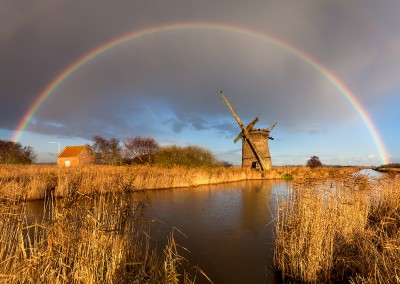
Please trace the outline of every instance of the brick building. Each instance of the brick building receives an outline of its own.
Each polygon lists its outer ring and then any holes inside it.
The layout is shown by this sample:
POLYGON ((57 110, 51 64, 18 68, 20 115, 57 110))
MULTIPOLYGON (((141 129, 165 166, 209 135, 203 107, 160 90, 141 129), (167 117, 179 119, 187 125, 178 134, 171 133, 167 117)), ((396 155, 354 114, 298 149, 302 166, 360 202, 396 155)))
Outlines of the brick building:
POLYGON ((95 161, 95 156, 93 152, 88 145, 83 145, 85 146, 66 146, 57 157, 57 165, 61 167, 79 166, 82 165, 93 164, 95 161))

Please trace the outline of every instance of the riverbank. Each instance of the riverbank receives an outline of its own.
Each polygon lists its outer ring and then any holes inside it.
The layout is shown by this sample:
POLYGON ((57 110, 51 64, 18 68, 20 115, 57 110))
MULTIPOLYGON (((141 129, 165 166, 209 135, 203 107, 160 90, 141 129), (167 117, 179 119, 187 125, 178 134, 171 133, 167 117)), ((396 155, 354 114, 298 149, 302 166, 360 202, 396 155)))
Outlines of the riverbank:
POLYGON ((391 173, 400 174, 400 168, 391 168, 379 167, 373 170, 375 170, 381 172, 387 173, 391 173))
POLYGON ((73 193, 88 195, 95 193, 109 193, 117 190, 132 191, 186 187, 246 180, 267 179, 293 179, 297 180, 312 179, 327 179, 334 178, 344 173, 355 172, 357 168, 324 168, 311 169, 307 167, 275 167, 267 172, 263 172, 239 167, 223 168, 183 168, 179 167, 169 168, 146 166, 104 166, 96 165, 81 167, 61 168, 50 165, 32 165, 26 166, 0 165, 0 198, 5 199, 32 200, 43 199, 51 193, 56 197, 65 197, 73 193))

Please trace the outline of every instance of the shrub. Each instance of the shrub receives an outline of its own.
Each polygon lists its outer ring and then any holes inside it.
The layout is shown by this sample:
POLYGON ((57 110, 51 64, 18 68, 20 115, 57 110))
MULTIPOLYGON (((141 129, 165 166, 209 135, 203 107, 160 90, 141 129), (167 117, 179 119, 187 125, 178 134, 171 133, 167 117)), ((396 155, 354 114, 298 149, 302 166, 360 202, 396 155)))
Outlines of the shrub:
POLYGON ((165 167, 181 166, 188 167, 210 167, 217 166, 218 163, 215 158, 213 154, 209 150, 196 146, 190 146, 182 147, 174 145, 172 146, 167 146, 163 147, 155 154, 154 163, 157 165, 165 167))
POLYGON ((289 181, 293 179, 293 175, 289 173, 285 173, 282 177, 285 181, 289 181))
POLYGON ((311 168, 321 167, 322 165, 321 161, 320 161, 319 157, 315 156, 313 156, 308 160, 306 165, 311 168))
POLYGON ((231 162, 227 161, 220 161, 220 165, 226 168, 229 168, 233 166, 233 164, 231 162))

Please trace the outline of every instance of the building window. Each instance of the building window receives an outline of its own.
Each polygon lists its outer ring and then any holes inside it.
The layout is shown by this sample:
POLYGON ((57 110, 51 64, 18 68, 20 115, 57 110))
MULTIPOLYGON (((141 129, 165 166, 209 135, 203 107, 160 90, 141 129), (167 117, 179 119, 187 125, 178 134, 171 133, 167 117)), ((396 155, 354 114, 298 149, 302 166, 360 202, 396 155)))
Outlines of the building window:
POLYGON ((70 167, 70 165, 71 165, 69 160, 66 160, 65 163, 65 167, 70 167))

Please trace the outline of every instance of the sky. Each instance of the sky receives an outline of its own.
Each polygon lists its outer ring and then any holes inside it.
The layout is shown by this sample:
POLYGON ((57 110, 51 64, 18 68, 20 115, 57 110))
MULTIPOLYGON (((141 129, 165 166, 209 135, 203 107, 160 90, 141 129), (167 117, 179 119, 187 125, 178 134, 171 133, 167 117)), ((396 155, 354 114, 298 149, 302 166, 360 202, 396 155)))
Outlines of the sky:
POLYGON ((93 135, 123 139, 134 136, 151 136, 162 145, 197 145, 211 150, 218 159, 241 164, 241 143, 232 142, 241 130, 219 94, 223 91, 244 123, 248 125, 257 115, 260 119, 255 128, 266 128, 276 122, 269 144, 273 165, 304 165, 311 156, 317 155, 323 164, 376 166, 389 162, 400 162, 400 94, 400 2, 393 0, 374 1, 370 0, 222 0, 218 1, 166 0, 139 1, 135 0, 88 0, 84 1, 42 0, 0 0, 0 139, 15 141, 34 148, 40 162, 55 162, 58 146, 91 144, 93 135))

